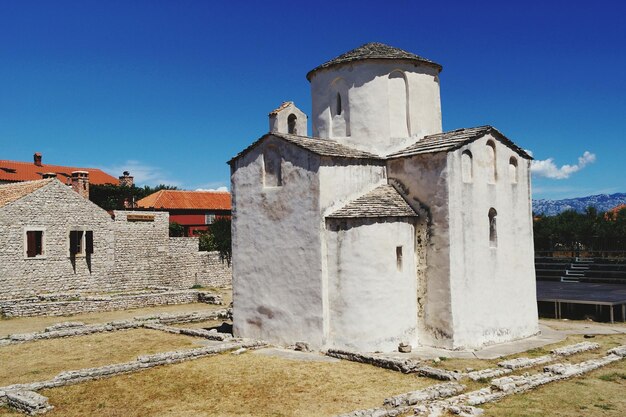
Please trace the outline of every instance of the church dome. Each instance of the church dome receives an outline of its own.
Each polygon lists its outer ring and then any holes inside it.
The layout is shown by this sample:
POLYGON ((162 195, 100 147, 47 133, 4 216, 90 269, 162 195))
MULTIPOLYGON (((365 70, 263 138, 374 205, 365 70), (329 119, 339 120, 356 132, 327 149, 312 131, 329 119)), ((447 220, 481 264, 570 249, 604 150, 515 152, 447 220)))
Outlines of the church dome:
POLYGON ((307 73, 306 77, 310 81, 313 74, 319 70, 346 64, 352 62, 370 59, 381 60, 394 60, 413 61, 435 67, 438 71, 442 71, 442 66, 430 60, 404 50, 381 43, 372 42, 365 44, 343 54, 320 65, 307 73))

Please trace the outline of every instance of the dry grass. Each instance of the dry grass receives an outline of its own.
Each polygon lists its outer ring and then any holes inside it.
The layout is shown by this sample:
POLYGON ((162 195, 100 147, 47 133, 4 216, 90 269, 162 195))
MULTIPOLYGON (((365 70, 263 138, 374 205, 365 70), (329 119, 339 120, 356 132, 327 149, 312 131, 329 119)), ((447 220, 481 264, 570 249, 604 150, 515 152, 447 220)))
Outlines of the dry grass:
MULTIPOLYGON (((247 353, 239 356, 225 354, 72 386, 42 391, 55 407, 50 416, 138 417, 149 416, 332 416, 344 412, 381 405, 384 398, 437 383, 433 380, 344 361, 335 363, 296 361, 247 353)), ((147 330, 133 330, 113 333, 30 343, 0 348, 0 381, 40 380, 64 370, 114 363, 133 359, 139 354, 152 353, 197 345, 192 338, 147 330)), ((486 416, 526 417, 531 416, 626 416, 626 359, 578 378, 547 385, 524 394, 509 397, 503 401, 485 406, 486 416)), ((601 349, 564 358, 560 362, 578 362, 603 355, 609 348, 626 343, 626 334, 611 334, 585 339, 581 336, 571 336, 565 341, 508 357, 537 356, 547 354, 553 348, 586 340, 600 343, 601 349)), ((497 367, 499 360, 477 360, 447 359, 434 366, 449 369, 482 368, 497 367)), ((223 321, 212 321, 179 325, 183 327, 212 327, 223 321)), ((471 391, 487 384, 463 380, 471 391)), ((0 407, 0 416, 23 416, 0 407)), ((541 372, 542 366, 515 372, 541 372)))
POLYGON ((0 319, 0 337, 4 337, 10 334, 41 331, 46 327, 56 323, 67 321, 81 321, 88 324, 103 323, 118 320, 131 319, 136 316, 158 313, 175 313, 197 311, 212 311, 227 308, 232 300, 232 295, 230 290, 218 290, 224 300, 224 305, 214 305, 201 303, 197 303, 177 305, 168 305, 155 307, 105 312, 91 313, 87 313, 69 316, 51 317, 23 317, 7 319, 0 319))
POLYGON ((184 348, 200 347, 193 337, 176 335, 152 330, 138 329, 108 333, 104 333, 65 339, 45 340, 7 346, 0 348, 0 386, 48 379, 63 371, 90 367, 94 367, 134 360, 138 355, 169 351, 184 348))
POLYGON ((56 408, 49 416, 122 416, 126 417, 155 416, 330 416, 356 409, 381 405, 384 397, 421 388, 436 383, 430 380, 351 362, 328 363, 296 361, 248 353, 238 356, 227 354, 152 369, 142 372, 42 392, 56 408))
POLYGON ((528 393, 509 397, 503 401, 485 406, 485 416, 532 417, 557 416, 561 417, 600 416, 622 417, 626 415, 626 361, 621 361, 605 368, 597 370, 583 377, 576 378, 566 381, 553 383, 528 393))

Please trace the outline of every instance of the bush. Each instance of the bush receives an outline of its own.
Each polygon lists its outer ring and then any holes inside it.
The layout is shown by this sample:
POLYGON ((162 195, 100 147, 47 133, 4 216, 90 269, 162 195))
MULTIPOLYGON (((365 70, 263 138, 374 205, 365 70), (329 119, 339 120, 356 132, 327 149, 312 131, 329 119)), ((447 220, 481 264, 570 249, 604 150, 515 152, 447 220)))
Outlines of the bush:
POLYGON ((219 251, 221 258, 226 260, 230 263, 232 254, 231 239, 231 221, 229 218, 221 217, 216 219, 207 232, 200 234, 199 239, 200 241, 199 246, 201 251, 219 251))
POLYGON ((176 222, 171 222, 169 225, 169 236, 172 237, 183 237, 184 235, 184 227, 180 224, 176 222))

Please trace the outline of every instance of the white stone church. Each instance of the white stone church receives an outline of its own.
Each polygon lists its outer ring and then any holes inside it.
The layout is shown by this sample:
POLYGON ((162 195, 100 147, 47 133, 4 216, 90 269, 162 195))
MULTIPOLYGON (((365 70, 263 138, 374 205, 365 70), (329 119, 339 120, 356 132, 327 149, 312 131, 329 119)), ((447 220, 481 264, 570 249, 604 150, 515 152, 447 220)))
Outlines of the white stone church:
POLYGON ((287 345, 302 340, 317 348, 337 347, 365 351, 395 351, 400 343, 455 349, 469 349, 531 336, 538 332, 534 274, 529 155, 491 125, 442 132, 439 64, 405 51, 379 43, 369 43, 332 59, 306 74, 312 88, 312 137, 307 136, 307 116, 288 101, 270 114, 270 131, 230 160, 233 203, 233 259, 234 332, 239 335, 287 345))

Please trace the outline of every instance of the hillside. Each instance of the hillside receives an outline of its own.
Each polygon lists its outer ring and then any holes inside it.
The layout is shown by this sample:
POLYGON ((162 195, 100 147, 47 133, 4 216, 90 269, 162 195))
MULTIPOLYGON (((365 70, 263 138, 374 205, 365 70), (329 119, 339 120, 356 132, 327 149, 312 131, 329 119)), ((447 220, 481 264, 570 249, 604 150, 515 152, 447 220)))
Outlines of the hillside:
POLYGON ((541 199, 533 200, 533 212, 536 214, 551 215, 555 215, 567 210, 574 210, 578 212, 583 212, 587 207, 591 206, 595 207, 598 211, 607 211, 621 204, 626 204, 626 193, 616 193, 614 194, 602 194, 584 197, 558 200, 551 200, 541 199))

